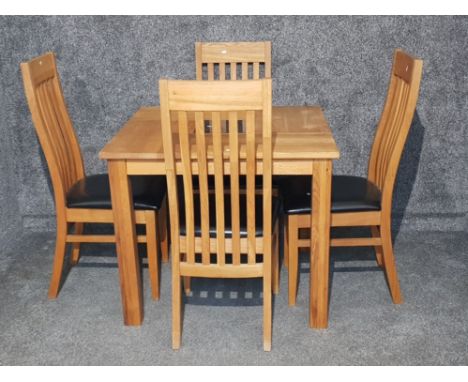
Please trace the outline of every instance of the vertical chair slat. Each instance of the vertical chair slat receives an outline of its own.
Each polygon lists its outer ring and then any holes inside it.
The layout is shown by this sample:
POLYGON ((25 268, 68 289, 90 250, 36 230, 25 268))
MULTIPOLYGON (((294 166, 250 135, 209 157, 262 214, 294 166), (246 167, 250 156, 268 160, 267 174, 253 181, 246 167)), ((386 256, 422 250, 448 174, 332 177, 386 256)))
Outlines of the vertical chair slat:
POLYGON ((247 80, 249 79, 248 74, 248 63, 246 62, 242 62, 241 67, 242 65, 242 80, 247 80))
POLYGON ((238 266, 241 262, 240 255, 240 204, 239 171, 239 149, 237 125, 238 121, 237 112, 229 112, 229 137, 230 159, 230 186, 231 202, 232 248, 233 264, 238 266))
POLYGON ((405 116, 408 103, 409 95, 409 85, 403 82, 402 87, 402 96, 399 103, 398 108, 398 113, 395 125, 391 127, 393 128, 388 132, 388 137, 387 146, 383 158, 384 163, 384 168, 387 170, 389 166, 391 158, 393 152, 401 130, 403 125, 403 120, 405 116))
POLYGON ((195 240, 194 217, 194 210, 193 191, 191 162, 190 145, 190 134, 188 126, 187 113, 179 110, 178 115, 179 132, 180 150, 183 169, 184 198, 185 206, 186 234, 187 262, 191 264, 195 263, 195 240))
POLYGON ((226 78, 226 64, 224 63, 220 63, 219 66, 219 79, 221 80, 225 80, 226 78))
POLYGON ((255 214, 255 185, 256 163, 255 127, 255 115, 253 111, 248 111, 246 114, 246 153, 247 157, 246 159, 247 197, 247 229, 248 251, 248 264, 255 264, 255 233, 256 229, 255 214))
POLYGON ((260 78, 260 64, 258 62, 254 62, 253 65, 253 79, 257 80, 258 79, 260 78))
POLYGON ((49 87, 49 94, 51 98, 53 104, 55 105, 54 110, 60 127, 62 131, 65 142, 65 147, 69 148, 67 152, 68 170, 71 177, 71 185, 76 181, 74 180, 81 178, 83 174, 78 174, 78 170, 75 165, 75 158, 76 154, 73 149, 74 145, 73 146, 74 135, 73 131, 70 126, 67 125, 66 115, 65 114, 61 107, 61 103, 59 99, 59 92, 57 88, 58 81, 55 79, 50 82, 49 87))
POLYGON ((58 129, 56 120, 52 110, 52 106, 48 97, 44 83, 37 88, 37 95, 38 103, 44 122, 45 127, 47 131, 51 146, 51 150, 53 153, 57 167, 64 185, 66 192, 70 186, 70 180, 66 171, 65 158, 66 154, 61 141, 60 141, 58 129))
POLYGON ((381 141, 380 148, 377 161, 378 165, 377 177, 378 185, 381 186, 384 180, 386 171, 385 170, 385 162, 383 159, 388 140, 388 131, 395 125, 397 117, 398 111, 398 105, 400 101, 402 94, 402 81, 398 79, 395 85, 395 91, 391 106, 389 118, 388 118, 381 141))
POLYGON ((231 62, 230 65, 230 79, 233 80, 237 80, 237 63, 235 62, 231 62))
POLYGON ((210 223, 209 212, 209 200, 208 179, 207 152, 204 125, 204 118, 202 112, 196 112, 195 115, 196 143, 197 149, 199 189, 201 224, 202 256, 202 264, 207 265, 210 263, 210 238, 209 227, 210 223))
POLYGON ((225 265, 225 234, 224 236, 225 229, 224 196, 224 178, 223 174, 224 170, 223 159, 223 150, 221 128, 221 116, 219 112, 212 112, 212 120, 213 152, 215 183, 216 216, 216 227, 217 235, 216 233, 217 249, 217 265, 225 265))
POLYGON ((65 128, 66 127, 57 109, 57 100, 55 96, 53 87, 52 78, 44 83, 45 91, 47 95, 48 105, 50 109, 51 114, 55 120, 57 137, 59 146, 62 150, 64 170, 65 171, 64 176, 67 180, 69 188, 73 185, 76 175, 74 167, 74 163, 73 152, 67 148, 71 147, 65 128))
POLYGON ((208 80, 214 80, 214 64, 212 63, 208 63, 208 80))

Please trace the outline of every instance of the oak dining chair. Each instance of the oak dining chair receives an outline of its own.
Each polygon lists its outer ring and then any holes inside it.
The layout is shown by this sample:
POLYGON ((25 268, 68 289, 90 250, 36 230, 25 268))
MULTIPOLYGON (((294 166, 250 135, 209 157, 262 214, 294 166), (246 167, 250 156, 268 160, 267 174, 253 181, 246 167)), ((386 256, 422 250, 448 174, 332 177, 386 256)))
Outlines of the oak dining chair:
POLYGON ((271 41, 261 41, 259 42, 195 42, 196 69, 196 80, 202 80, 206 79, 211 80, 234 80, 239 79, 244 80, 266 78, 271 78, 271 41))
MULTIPOLYGON (((412 121, 418 98, 423 62, 400 50, 395 50, 387 96, 370 155, 367 178, 345 175, 332 175, 331 216, 331 227, 370 227, 372 237, 346 238, 332 238, 330 243, 331 247, 356 246, 374 246, 377 263, 384 270, 393 303, 398 304, 403 302, 392 245, 391 228, 391 216, 393 189, 402 153, 412 121)), ((295 176, 285 178, 280 186, 284 204, 284 210, 287 215, 287 230, 286 244, 289 264, 288 269, 289 305, 295 305, 296 301, 298 276, 298 252, 300 247, 310 247, 310 239, 301 239, 299 233, 301 228, 309 228, 311 222, 310 181, 307 177, 295 176)))
MULTIPOLYGON (((255 42, 195 42, 196 80, 244 80, 266 78, 271 78, 271 41, 259 41, 255 42)), ((184 287, 186 294, 190 293, 190 277, 184 277, 184 287)), ((255 181, 257 189, 261 189, 262 185, 262 176, 256 176, 255 181)), ((214 189, 214 176, 208 176, 208 188, 214 189)), ((245 176, 240 176, 239 181, 240 188, 245 188, 246 182, 245 176)), ((222 130, 224 134, 228 129, 228 121, 222 119, 222 130)), ((274 195, 278 194, 276 186, 278 177, 273 177, 274 195)), ((244 128, 242 121, 238 121, 238 128, 241 132, 244 128)), ((198 189, 198 183, 195 176, 193 184, 194 189, 198 189)), ((205 129, 209 130, 211 127, 208 121, 205 121, 205 129)), ((228 187, 229 176, 224 176, 224 181, 228 187)))
MULTIPOLYGON (((55 255, 48 296, 52 299, 57 297, 60 288, 67 244, 72 242, 71 265, 77 264, 80 256, 80 243, 86 242, 115 243, 115 235, 96 235, 84 234, 84 224, 89 223, 114 223, 108 174, 99 174, 86 176, 80 147, 66 105, 57 69, 55 53, 48 53, 21 64, 25 92, 38 138, 46 159, 53 187, 57 220, 55 255), (74 233, 69 233, 69 229, 74 224, 74 233)), ((161 237, 162 256, 167 259, 168 245, 165 218, 166 185, 164 176, 136 176, 130 178, 133 193, 135 212, 134 223, 146 226, 146 234, 138 236, 138 243, 146 243, 149 271, 153 299, 159 299, 158 238, 161 237)))
POLYGON ((162 133, 168 192, 171 227, 172 284, 173 294, 172 343, 174 349, 179 349, 181 342, 182 318, 181 277, 226 278, 263 278, 264 350, 271 350, 272 321, 272 291, 278 293, 278 200, 272 197, 272 112, 270 79, 246 81, 180 81, 163 79, 159 81, 160 94, 162 133), (229 126, 236 126, 239 120, 245 121, 246 133, 239 133, 238 129, 230 129, 227 134, 222 134, 221 123, 222 118, 229 120, 229 126), (261 194, 255 189, 255 176, 259 168, 262 169, 263 184, 261 194), (239 184, 241 174, 246 176, 246 188, 242 189, 239 184), (214 175, 214 191, 209 188, 207 178, 214 175), (212 130, 207 133, 204 127, 206 119, 212 123, 212 130), (199 189, 194 191, 193 182, 194 177, 198 178, 199 189), (229 175, 230 180, 228 188, 224 181, 224 175, 229 175), (176 179, 182 175, 182 184, 176 179))

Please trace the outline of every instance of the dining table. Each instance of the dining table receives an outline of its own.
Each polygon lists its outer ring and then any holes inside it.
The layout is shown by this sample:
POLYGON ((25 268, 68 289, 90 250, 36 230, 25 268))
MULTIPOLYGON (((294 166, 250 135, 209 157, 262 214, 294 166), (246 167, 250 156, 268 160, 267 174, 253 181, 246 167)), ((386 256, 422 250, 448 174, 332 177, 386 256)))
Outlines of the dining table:
MULTIPOLYGON (((309 291, 309 327, 314 328, 327 328, 329 307, 329 263, 331 204, 331 184, 333 160, 338 159, 340 154, 323 110, 318 106, 273 106, 272 111, 272 175, 303 175, 311 177, 311 204, 312 208, 309 291)), ((166 171, 162 141, 160 110, 158 106, 140 107, 99 153, 100 158, 107 161, 111 191, 115 230, 124 324, 134 326, 142 325, 144 315, 140 266, 140 260, 138 255, 136 229, 131 186, 129 175, 165 175, 166 171)), ((229 154, 225 152, 226 164, 229 164, 229 154)), ((262 170, 260 165, 256 173, 260 175, 262 170)))

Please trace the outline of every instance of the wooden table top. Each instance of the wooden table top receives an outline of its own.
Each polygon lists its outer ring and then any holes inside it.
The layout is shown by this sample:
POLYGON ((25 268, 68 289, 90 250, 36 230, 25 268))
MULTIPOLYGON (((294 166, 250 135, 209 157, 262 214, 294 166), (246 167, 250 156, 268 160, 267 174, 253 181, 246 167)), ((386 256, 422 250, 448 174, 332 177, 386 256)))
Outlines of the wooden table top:
MULTIPOLYGON (((339 151, 325 117, 321 108, 316 106, 302 107, 273 107, 272 118, 273 160, 339 159, 339 151)), ((160 161, 164 159, 163 153, 159 107, 141 107, 124 126, 100 152, 99 157, 106 160, 118 159, 133 160, 155 160, 160 161)))

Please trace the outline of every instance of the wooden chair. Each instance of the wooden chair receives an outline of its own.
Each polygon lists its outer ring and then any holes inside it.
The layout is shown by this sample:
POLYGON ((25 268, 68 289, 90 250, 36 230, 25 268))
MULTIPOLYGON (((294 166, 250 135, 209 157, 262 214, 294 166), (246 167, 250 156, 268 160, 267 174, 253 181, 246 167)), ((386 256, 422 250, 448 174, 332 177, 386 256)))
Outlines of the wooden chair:
MULTIPOLYGON (((266 41, 262 42, 195 42, 196 74, 196 80, 242 80, 266 78, 271 78, 271 41, 266 41)), ((190 277, 184 277, 184 288, 186 293, 190 294, 190 277)), ((255 177, 256 187, 260 190, 262 186, 262 176, 260 175, 255 177)), ((277 196, 277 177, 273 177, 273 196, 277 196)), ((208 176, 208 187, 214 190, 214 176, 208 176)), ((246 181, 245 176, 241 176, 239 182, 241 188, 245 189, 246 181)), ((195 176, 193 184, 194 189, 198 190, 198 182, 195 176)), ((226 121, 222 121, 222 132, 226 133, 226 121)), ((228 186, 229 178, 227 174, 224 178, 225 185, 228 186)), ((243 131, 242 121, 239 121, 239 130, 243 131)), ((209 123, 205 123, 205 127, 207 131, 211 128, 209 123)))
MULTIPOLYGON (((55 256, 48 297, 52 299, 57 297, 60 287, 67 242, 72 244, 71 264, 75 264, 79 262, 80 242, 99 242, 106 243, 115 242, 115 235, 83 235, 84 223, 114 223, 108 175, 104 174, 86 176, 80 147, 67 110, 56 66, 55 54, 48 53, 21 64, 25 91, 37 134, 48 165, 54 191, 57 224, 55 256), (69 233, 70 224, 74 224, 74 234, 69 233)), ((168 245, 165 220, 165 199, 166 189, 164 177, 142 177, 131 177, 135 207, 135 222, 146 226, 146 235, 138 235, 138 242, 147 244, 148 262, 153 298, 159 299, 158 245, 157 240, 159 227, 157 222, 161 220, 163 257, 167 262, 168 245), (162 208, 161 214, 157 212, 162 208)))
POLYGON ((196 60, 196 79, 200 80, 204 79, 213 80, 217 79, 224 80, 228 79, 233 80, 240 79, 245 80, 250 79, 271 78, 271 42, 266 41, 262 42, 195 42, 196 60))
POLYGON ((174 349, 179 349, 181 341, 181 277, 236 278, 263 278, 264 317, 264 350, 269 351, 271 347, 272 304, 271 289, 276 293, 278 289, 278 203, 276 198, 272 198, 271 80, 233 81, 171 81, 162 79, 159 83, 160 89, 161 116, 171 227, 173 310, 172 344, 174 349), (236 127, 223 135, 221 128, 221 119, 227 119, 230 126, 237 126, 239 120, 245 121, 246 133, 239 133, 236 127), (263 183, 262 192, 256 192, 255 175, 259 168, 263 170, 263 183), (247 177, 246 189, 242 189, 238 184, 241 173, 247 177), (210 133, 205 133, 204 124, 209 119, 213 127, 210 133), (215 180, 214 192, 208 186, 208 178, 211 174, 215 180), (193 189, 193 177, 198 177, 199 190, 193 189), (225 173, 231 177, 228 189, 223 178, 225 173), (182 176, 183 184, 177 181, 178 176, 182 176))
MULTIPOLYGON (((385 272, 392 299, 395 304, 403 303, 392 247, 391 230, 391 214, 393 189, 400 159, 413 117, 417 102, 422 72, 422 61, 414 58, 401 50, 396 49, 387 97, 374 140, 369 162, 367 179, 353 176, 332 176, 331 227, 340 227, 365 226, 371 229, 372 238, 331 238, 331 246, 375 246, 377 263, 385 272)), ((310 200, 310 179, 302 177, 287 177, 281 188, 285 212, 288 216, 287 223, 287 233, 289 288, 289 305, 296 305, 298 269, 298 251, 300 247, 310 247, 310 239, 299 239, 299 229, 310 228, 311 219, 310 200)))

